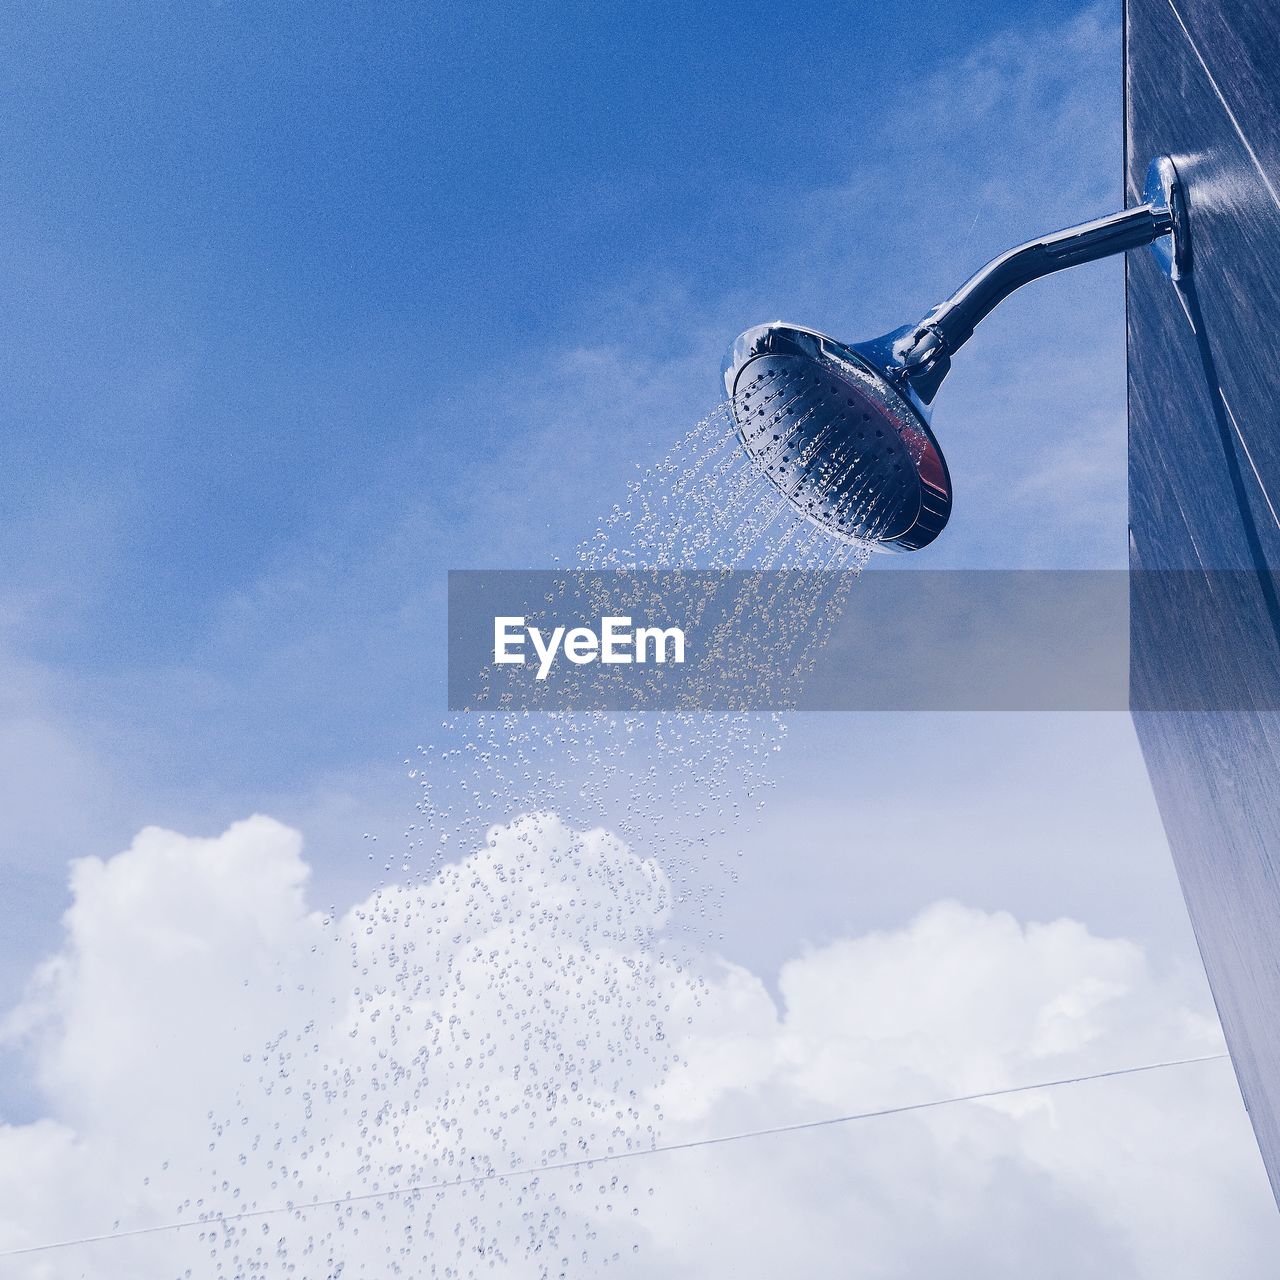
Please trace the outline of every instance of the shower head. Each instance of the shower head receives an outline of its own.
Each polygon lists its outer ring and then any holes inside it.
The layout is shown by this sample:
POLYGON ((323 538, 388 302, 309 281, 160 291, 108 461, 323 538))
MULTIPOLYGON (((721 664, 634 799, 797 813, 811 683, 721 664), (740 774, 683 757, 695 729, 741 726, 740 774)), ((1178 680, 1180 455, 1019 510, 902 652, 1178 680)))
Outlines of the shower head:
POLYGON ((815 331, 776 322, 749 329, 736 340, 725 368, 726 388, 742 446, 781 494, 803 515, 843 539, 864 541, 885 550, 916 550, 930 543, 946 524, 951 507, 951 487, 947 467, 926 420, 924 408, 907 384, 897 384, 883 373, 875 351, 847 346, 815 331))
POLYGON ((930 405, 950 367, 951 356, 971 336, 977 323, 1015 289, 1046 274, 1149 244, 1175 283, 1191 267, 1185 193, 1172 161, 1162 155, 1149 166, 1143 204, 1021 245, 993 260, 920 321, 868 342, 847 345, 810 329, 775 322, 746 330, 735 342, 724 365, 725 388, 742 447, 776 489, 803 516, 840 538, 863 542, 880 551, 918 550, 932 542, 946 525, 952 507, 951 477, 930 425, 930 405))

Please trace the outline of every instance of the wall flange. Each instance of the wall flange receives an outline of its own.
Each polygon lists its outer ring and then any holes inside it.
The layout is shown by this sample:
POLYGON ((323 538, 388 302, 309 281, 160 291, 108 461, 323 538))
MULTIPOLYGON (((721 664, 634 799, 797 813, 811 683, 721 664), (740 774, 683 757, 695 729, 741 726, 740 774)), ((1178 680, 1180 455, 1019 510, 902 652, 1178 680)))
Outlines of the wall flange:
POLYGON ((1169 235, 1159 237, 1151 242, 1150 249, 1171 279, 1176 283, 1192 269, 1192 254, 1189 221, 1189 208, 1184 184, 1171 157, 1166 154, 1153 158, 1148 167, 1144 188, 1144 201, 1154 207, 1162 207, 1168 210, 1172 226, 1169 235))

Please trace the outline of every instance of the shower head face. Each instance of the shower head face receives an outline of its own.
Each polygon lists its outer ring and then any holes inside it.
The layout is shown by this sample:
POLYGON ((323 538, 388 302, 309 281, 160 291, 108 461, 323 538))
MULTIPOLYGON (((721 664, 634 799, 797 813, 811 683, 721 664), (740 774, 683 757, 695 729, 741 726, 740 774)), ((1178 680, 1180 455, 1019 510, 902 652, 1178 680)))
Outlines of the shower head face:
MULTIPOLYGON (((951 486, 946 464, 921 410, 878 369, 878 360, 814 331, 776 323, 749 329, 737 339, 725 368, 726 387, 742 447, 776 489, 800 514, 842 540, 863 542, 881 551, 918 550, 933 541, 945 525, 951 509, 951 486)), ((866 348, 879 351, 885 340, 866 348)))

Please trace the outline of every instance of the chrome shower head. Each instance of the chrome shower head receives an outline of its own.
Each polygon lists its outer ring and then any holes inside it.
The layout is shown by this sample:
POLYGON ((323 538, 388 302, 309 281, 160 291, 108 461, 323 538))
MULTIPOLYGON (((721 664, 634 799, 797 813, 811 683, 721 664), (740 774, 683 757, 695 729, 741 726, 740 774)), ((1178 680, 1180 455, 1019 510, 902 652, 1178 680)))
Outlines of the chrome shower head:
POLYGON ((881 372, 875 353, 844 345, 815 331, 775 322, 748 330, 737 339, 724 368, 726 388, 742 446, 778 490, 801 514, 841 538, 863 541, 885 550, 916 550, 930 543, 945 526, 951 507, 951 487, 947 467, 926 420, 924 409, 907 385, 898 386, 881 372))
POLYGON ((995 306, 1021 285, 1058 270, 1149 244, 1175 283, 1190 267, 1186 198, 1172 160, 1162 155, 1149 165, 1144 204, 1023 244, 993 260, 920 321, 868 342, 848 346, 813 330, 776 322, 747 329, 735 342, 724 365, 725 388, 743 448, 777 490, 800 514, 841 538, 863 542, 881 551, 918 550, 933 541, 946 525, 952 507, 951 477, 930 426, 930 405, 950 367, 951 357, 995 306))

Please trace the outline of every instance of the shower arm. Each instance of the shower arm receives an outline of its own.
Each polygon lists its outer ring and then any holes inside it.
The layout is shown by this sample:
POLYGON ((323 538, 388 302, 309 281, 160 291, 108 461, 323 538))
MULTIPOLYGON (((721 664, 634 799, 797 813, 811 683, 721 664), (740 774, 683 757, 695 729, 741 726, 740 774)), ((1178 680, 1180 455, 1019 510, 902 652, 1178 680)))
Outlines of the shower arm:
POLYGON ((916 324, 901 332, 892 347, 895 368, 886 371, 905 379, 927 404, 950 367, 950 358, 972 335, 977 324, 1011 293, 1029 282, 1064 269, 1152 244, 1162 236, 1171 236, 1167 249, 1160 254, 1174 280, 1190 265, 1186 235, 1186 206, 1181 183, 1170 159, 1159 156, 1150 167, 1144 203, 1120 212, 1061 230, 1016 247, 992 260, 916 324))

